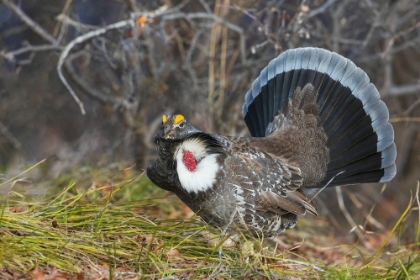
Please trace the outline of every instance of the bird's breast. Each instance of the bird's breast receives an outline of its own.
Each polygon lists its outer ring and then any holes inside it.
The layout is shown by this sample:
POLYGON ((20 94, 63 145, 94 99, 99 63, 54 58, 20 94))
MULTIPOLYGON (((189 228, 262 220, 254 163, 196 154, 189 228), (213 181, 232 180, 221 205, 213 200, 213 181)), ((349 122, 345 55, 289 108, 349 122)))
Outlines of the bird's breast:
POLYGON ((188 150, 179 149, 176 156, 177 166, 177 172, 180 184, 186 191, 190 193, 194 193, 205 192, 214 187, 214 185, 217 181, 217 177, 220 166, 218 159, 219 154, 212 154, 206 155, 199 159, 195 158, 193 153, 188 150))

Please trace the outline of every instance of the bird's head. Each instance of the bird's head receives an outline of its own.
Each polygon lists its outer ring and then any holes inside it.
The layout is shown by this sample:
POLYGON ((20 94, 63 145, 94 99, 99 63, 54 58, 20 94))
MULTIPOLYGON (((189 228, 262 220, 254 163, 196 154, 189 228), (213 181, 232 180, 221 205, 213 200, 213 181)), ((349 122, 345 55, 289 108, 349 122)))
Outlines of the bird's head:
POLYGON ((179 114, 175 115, 162 115, 162 124, 155 137, 155 141, 157 144, 161 140, 180 140, 184 139, 189 136, 200 131, 194 127, 185 120, 184 116, 179 114))

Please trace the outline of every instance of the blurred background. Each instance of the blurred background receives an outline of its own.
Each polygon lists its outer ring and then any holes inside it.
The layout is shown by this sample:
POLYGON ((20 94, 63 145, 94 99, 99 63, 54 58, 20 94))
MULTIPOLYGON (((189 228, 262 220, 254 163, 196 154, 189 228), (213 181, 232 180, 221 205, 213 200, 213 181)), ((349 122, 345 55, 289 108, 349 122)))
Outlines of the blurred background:
MULTIPOLYGON (((156 157, 153 139, 163 114, 182 113, 190 123, 205 131, 230 135, 248 135, 241 113, 244 95, 259 72, 272 59, 287 49, 308 46, 325 48, 344 55, 366 71, 389 108, 398 150, 396 178, 385 186, 377 184, 345 187, 326 190, 316 199, 322 216, 333 224, 336 230, 346 233, 355 225, 363 224, 366 230, 385 231, 391 227, 406 208, 417 187, 420 173, 420 0, 317 0, 311 1, 293 0, 275 1, 227 0, 151 1, 129 0, 0 0, 0 173, 4 181, 43 159, 48 159, 31 174, 31 182, 42 182, 82 168, 120 168, 133 165, 139 174, 156 157), (63 60, 60 70, 84 106, 85 115, 60 78, 57 70, 60 56, 63 60)), ((414 215, 407 215, 414 223, 406 223, 407 241, 412 241, 418 228, 414 215)), ((42 183, 26 191, 39 194, 44 192, 42 183)))

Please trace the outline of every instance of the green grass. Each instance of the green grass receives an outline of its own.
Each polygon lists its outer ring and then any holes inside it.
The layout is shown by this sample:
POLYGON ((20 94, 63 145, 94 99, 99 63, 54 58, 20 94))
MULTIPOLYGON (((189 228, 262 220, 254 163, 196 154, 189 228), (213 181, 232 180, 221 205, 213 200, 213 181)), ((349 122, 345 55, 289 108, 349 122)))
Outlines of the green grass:
MULTIPOLYGON (((81 176, 74 174, 47 183, 51 188, 49 197, 36 198, 26 197, 12 187, 2 200, 0 210, 0 278, 4 279, 16 277, 37 278, 41 275, 79 279, 96 279, 101 277, 116 279, 141 279, 170 277, 197 279, 207 278, 211 275, 217 279, 298 279, 302 278, 321 279, 418 279, 420 272, 418 229, 415 244, 403 244, 400 236, 397 243, 390 241, 401 235, 407 215, 418 215, 418 201, 414 198, 402 216, 375 247, 367 248, 358 244, 347 244, 331 234, 323 234, 319 228, 321 223, 315 219, 301 220, 297 229, 290 230, 280 236, 285 244, 279 245, 269 241, 260 242, 239 236, 240 242, 225 242, 232 244, 223 246, 222 263, 218 257, 218 248, 221 244, 219 230, 208 227, 196 217, 186 218, 183 205, 173 196, 151 185, 145 175, 135 175, 131 171, 120 172, 108 177, 88 172, 81 176), (53 191, 58 187, 63 189, 58 192, 53 191)), ((18 176, 0 185, 17 183, 18 176)), ((38 184, 31 184, 32 189, 38 184)))

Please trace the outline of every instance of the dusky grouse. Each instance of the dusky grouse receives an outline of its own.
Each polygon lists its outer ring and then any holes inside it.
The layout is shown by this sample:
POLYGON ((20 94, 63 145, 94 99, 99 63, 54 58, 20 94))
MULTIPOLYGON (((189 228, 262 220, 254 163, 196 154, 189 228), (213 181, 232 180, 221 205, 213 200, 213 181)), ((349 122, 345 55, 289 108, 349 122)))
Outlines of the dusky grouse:
POLYGON ((307 213, 318 214, 311 197, 317 189, 328 186, 373 182, 387 182, 396 175, 396 151, 393 128, 388 121, 389 113, 376 88, 370 81, 366 73, 349 60, 333 52, 317 48, 299 48, 286 51, 270 62, 260 73, 245 96, 242 114, 252 137, 233 137, 202 132, 187 122, 182 115, 162 116, 162 125, 154 138, 158 148, 158 158, 147 170, 147 174, 153 183, 163 189, 173 192, 198 215, 211 225, 230 230, 243 230, 246 234, 272 236, 296 225, 297 217, 307 213))

